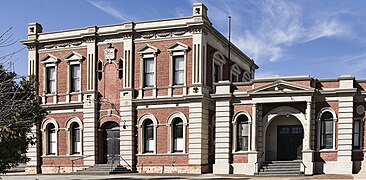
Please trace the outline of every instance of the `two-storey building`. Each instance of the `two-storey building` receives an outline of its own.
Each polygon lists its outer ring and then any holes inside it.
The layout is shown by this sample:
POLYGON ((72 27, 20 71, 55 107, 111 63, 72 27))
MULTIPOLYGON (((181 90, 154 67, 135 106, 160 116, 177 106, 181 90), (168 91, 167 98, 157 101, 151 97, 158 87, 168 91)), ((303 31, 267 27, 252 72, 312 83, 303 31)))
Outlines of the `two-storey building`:
POLYGON ((229 43, 227 39, 213 27, 207 15, 207 9, 202 3, 193 4, 192 16, 177 18, 138 22, 129 22, 104 26, 97 26, 53 32, 44 32, 40 24, 31 22, 28 26, 28 39, 21 42, 28 46, 28 65, 29 75, 35 75, 39 83, 38 93, 49 113, 45 119, 31 130, 38 140, 36 144, 29 147, 27 155, 30 159, 26 168, 27 173, 61 173, 74 171, 100 164, 121 164, 127 168, 139 172, 186 173, 247 174, 252 175, 258 172, 263 164, 268 161, 296 161, 301 163, 300 171, 306 174, 325 173, 356 173, 360 170, 364 155, 364 123, 365 91, 366 83, 348 75, 333 79, 317 79, 308 76, 278 77, 254 79, 255 70, 259 67, 234 45, 229 43))

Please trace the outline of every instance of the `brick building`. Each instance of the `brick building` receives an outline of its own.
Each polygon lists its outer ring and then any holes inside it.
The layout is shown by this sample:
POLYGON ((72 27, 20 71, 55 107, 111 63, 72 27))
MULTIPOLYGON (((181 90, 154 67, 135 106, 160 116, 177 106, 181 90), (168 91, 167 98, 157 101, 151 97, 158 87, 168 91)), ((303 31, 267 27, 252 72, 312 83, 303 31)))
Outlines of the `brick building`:
POLYGON ((120 164, 129 169, 140 172, 187 173, 245 174, 254 175, 267 161, 294 161, 300 164, 300 171, 306 174, 327 173, 359 173, 364 157, 364 115, 366 81, 360 81, 348 75, 333 79, 318 79, 308 76, 277 77, 254 79, 254 74, 258 66, 234 45, 230 46, 230 60, 228 56, 228 40, 213 27, 207 15, 207 8, 202 4, 193 4, 193 16, 177 18, 99 26, 53 32, 42 32, 42 25, 32 22, 28 26, 28 39, 21 42, 28 46, 28 69, 30 75, 36 75, 40 84, 38 92, 42 99, 42 105, 48 109, 49 115, 37 126, 33 128, 33 135, 37 136, 38 143, 30 147, 27 154, 30 160, 26 168, 27 173, 58 173, 69 172, 100 164, 120 164))

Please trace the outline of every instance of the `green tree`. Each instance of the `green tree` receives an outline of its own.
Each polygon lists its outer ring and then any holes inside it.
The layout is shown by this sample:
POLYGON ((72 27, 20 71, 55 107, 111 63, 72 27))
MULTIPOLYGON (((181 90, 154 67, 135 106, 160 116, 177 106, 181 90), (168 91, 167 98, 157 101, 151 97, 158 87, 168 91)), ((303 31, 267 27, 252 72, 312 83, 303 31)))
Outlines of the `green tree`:
MULTIPOLYGON (((17 76, 17 74, 5 68, 2 61, 0 64, 0 172, 4 173, 9 168, 16 166, 20 163, 24 163, 29 160, 26 156, 28 145, 35 143, 35 137, 29 136, 31 131, 32 126, 37 125, 40 123, 46 114, 46 110, 41 107, 39 96, 37 94, 37 90, 38 86, 35 77, 30 77, 26 78, 17 76)), ((0 38, 0 45, 2 39, 3 35, 0 38)))

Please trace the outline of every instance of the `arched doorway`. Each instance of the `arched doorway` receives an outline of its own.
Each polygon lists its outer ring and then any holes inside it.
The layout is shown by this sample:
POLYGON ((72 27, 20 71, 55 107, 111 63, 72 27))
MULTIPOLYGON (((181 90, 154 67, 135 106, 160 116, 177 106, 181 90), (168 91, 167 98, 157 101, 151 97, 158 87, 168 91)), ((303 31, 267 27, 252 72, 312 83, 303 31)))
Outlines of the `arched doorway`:
POLYGON ((302 151, 304 132, 301 122, 294 116, 290 115, 278 115, 272 119, 267 127, 265 137, 266 141, 265 148, 265 157, 266 161, 281 160, 297 160, 302 159, 302 151))
POLYGON ((102 162, 104 163, 111 164, 119 164, 120 158, 120 128, 118 124, 115 122, 111 121, 103 124, 102 128, 103 132, 103 158, 102 162))

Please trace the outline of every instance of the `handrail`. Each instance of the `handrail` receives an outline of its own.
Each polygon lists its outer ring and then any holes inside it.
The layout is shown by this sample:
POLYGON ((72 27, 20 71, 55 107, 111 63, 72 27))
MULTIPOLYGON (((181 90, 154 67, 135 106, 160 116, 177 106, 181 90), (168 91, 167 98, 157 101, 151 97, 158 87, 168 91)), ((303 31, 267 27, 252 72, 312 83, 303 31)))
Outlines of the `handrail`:
POLYGON ((260 151, 260 155, 256 163, 255 164, 255 173, 257 173, 258 175, 259 171, 259 166, 260 166, 262 162, 261 161, 263 157, 264 153, 263 151, 260 151))
MULTIPOLYGON (((118 155, 112 158, 111 168, 111 172, 113 169, 114 161, 115 161, 118 156, 119 158, 119 159, 124 161, 131 170, 132 172, 132 167, 131 166, 122 156, 118 155)), ((121 165, 120 161, 119 164, 120 165, 121 165)))
POLYGON ((81 159, 82 159, 93 156, 94 155, 83 155, 83 156, 76 158, 72 159, 71 161, 72 167, 71 172, 74 172, 74 161, 81 159))
MULTIPOLYGON (((300 162, 304 167, 304 173, 305 175, 306 168, 307 168, 305 164, 304 165, 303 161, 300 161, 300 162)), ((301 173, 301 169, 300 167, 300 172, 298 173, 301 173)))

